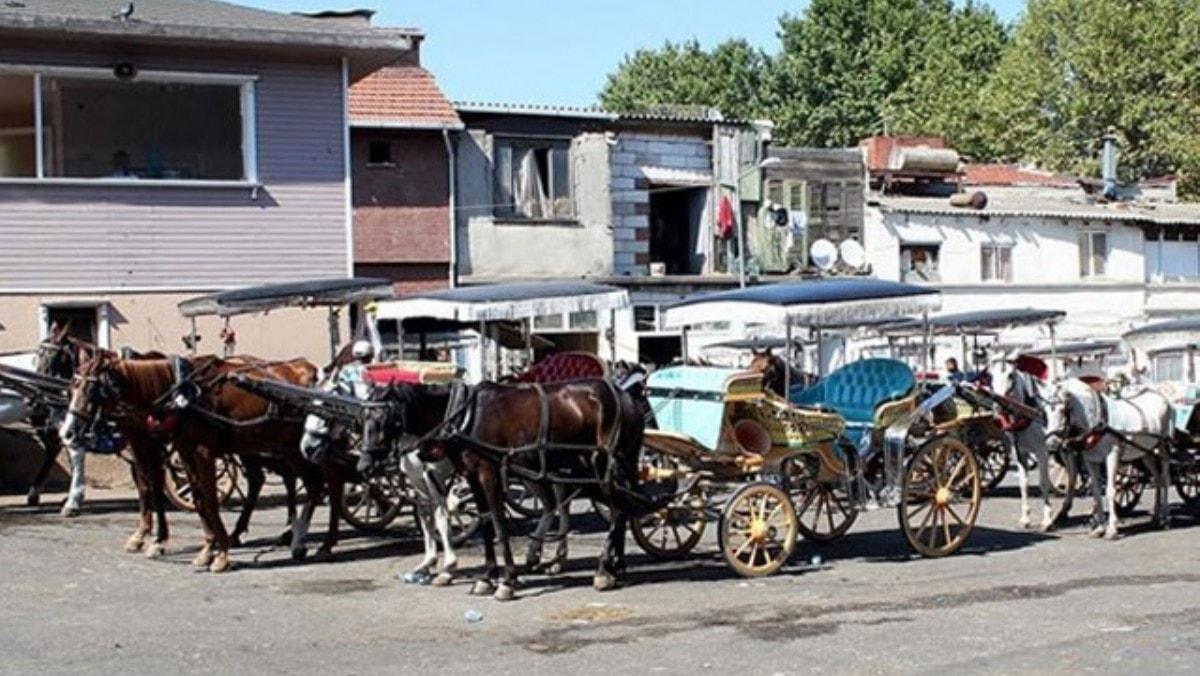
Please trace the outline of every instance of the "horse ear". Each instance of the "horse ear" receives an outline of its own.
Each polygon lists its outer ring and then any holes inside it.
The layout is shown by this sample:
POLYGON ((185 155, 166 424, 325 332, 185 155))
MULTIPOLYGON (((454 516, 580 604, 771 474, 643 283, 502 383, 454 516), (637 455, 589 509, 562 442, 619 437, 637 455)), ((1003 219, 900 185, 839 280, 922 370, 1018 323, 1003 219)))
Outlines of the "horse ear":
POLYGON ((51 324, 50 331, 50 335, 53 342, 61 342, 67 333, 68 327, 66 324, 56 321, 51 324))

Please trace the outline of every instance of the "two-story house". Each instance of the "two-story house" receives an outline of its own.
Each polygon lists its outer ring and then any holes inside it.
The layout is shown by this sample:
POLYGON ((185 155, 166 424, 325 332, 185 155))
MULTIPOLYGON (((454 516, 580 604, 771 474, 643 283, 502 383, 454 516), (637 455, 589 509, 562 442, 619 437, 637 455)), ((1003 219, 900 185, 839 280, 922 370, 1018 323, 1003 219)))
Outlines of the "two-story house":
MULTIPOLYGON (((0 352, 31 349, 54 321, 70 324, 76 334, 101 345, 180 352, 187 327, 175 304, 200 293, 246 285, 323 277, 346 277, 353 273, 350 153, 347 94, 352 83, 404 57, 419 37, 414 31, 371 28, 358 12, 302 16, 252 9, 212 0, 140 0, 119 13, 117 3, 33 0, 0 4, 0 324, 0 352)), ((269 357, 325 355, 324 317, 298 310, 271 314, 270 320, 239 323, 239 349, 269 357)), ((218 322, 201 321, 202 351, 219 351, 218 322)))

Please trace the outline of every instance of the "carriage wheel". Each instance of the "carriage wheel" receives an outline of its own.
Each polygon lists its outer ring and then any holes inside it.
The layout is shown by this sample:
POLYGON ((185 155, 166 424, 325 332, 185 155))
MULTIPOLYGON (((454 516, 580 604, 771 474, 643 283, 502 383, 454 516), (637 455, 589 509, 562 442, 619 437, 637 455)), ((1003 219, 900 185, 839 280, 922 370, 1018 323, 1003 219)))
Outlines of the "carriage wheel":
MULTIPOLYGON (((1064 497, 1080 493, 1086 485, 1088 477, 1085 468, 1080 465, 1073 454, 1068 454, 1065 458, 1058 453, 1053 453, 1048 458, 1050 484, 1055 494, 1064 497)), ((1034 466, 1036 472, 1036 462, 1031 462, 1034 466)), ((1031 461, 1034 454, 1030 454, 1031 461)))
POLYGON ((407 501, 403 476, 399 474, 386 473, 371 477, 362 483, 346 482, 341 501, 337 506, 340 516, 356 529, 366 532, 380 532, 386 529, 400 514, 407 501))
POLYGON ((1006 436, 993 436, 989 435, 982 443, 978 450, 978 459, 985 491, 991 491, 1002 483, 1010 469, 1012 454, 1011 448, 1006 436))
POLYGON ((1172 467, 1171 474, 1172 482, 1180 498, 1190 507, 1200 506, 1200 457, 1194 456, 1189 464, 1172 467))
POLYGON ((797 519, 789 497, 784 491, 769 483, 761 482, 744 485, 733 494, 721 515, 719 529, 721 551, 728 565, 742 576, 751 577, 771 575, 784 565, 794 551, 798 533, 797 519))
POLYGON ((1149 480, 1148 474, 1140 462, 1136 461, 1119 463, 1114 483, 1116 510, 1119 517, 1124 518, 1131 516, 1139 503, 1149 480))
POLYGON ((448 486, 446 500, 450 523, 452 543, 456 546, 462 545, 476 533, 481 524, 481 515, 478 505, 466 479, 456 474, 448 486))
MULTIPOLYGON (((195 511, 194 492, 182 461, 177 452, 171 450, 166 462, 165 483, 164 487, 167 499, 180 511, 195 511)), ((215 468, 218 499, 223 506, 235 492, 244 495, 239 483, 241 472, 240 464, 236 458, 227 458, 222 456, 215 459, 215 468)))
POLYGON ((529 487, 527 483, 518 478, 510 477, 507 484, 504 499, 506 505, 515 515, 526 518, 537 518, 542 516, 545 508, 538 494, 529 487))
POLYGON ((822 481, 816 478, 807 478, 799 480, 800 486, 792 491, 799 531, 807 539, 819 543, 829 543, 841 538, 850 528, 858 516, 858 511, 843 481, 822 481))
POLYGON ((611 524, 612 520, 612 515, 611 508, 606 504, 594 499, 590 501, 593 512, 599 516, 603 520, 605 524, 611 524))
POLYGON ((902 499, 898 507, 898 515, 901 527, 911 547, 925 557, 939 557, 951 554, 963 545, 972 531, 978 514, 982 491, 981 473, 974 455, 964 444, 951 436, 941 436, 928 441, 917 449, 909 462, 901 482, 902 499))
POLYGON ((673 560, 682 558, 692 551, 701 540, 706 526, 705 497, 698 487, 688 493, 677 498, 661 509, 633 520, 632 534, 639 547, 654 559, 673 560))

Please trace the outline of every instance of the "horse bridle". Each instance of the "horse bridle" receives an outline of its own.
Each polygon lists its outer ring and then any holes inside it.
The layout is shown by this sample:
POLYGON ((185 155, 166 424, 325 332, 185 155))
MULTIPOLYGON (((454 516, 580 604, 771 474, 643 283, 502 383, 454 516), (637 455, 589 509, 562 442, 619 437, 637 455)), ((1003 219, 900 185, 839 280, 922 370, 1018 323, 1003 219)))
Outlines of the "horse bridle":
POLYGON ((106 372, 102 374, 77 375, 73 378, 72 387, 76 387, 76 383, 81 383, 84 388, 84 398, 92 409, 90 413, 81 410, 76 406, 74 396, 69 400, 67 412, 82 420, 90 426, 95 424, 100 415, 103 406, 119 399, 120 395, 120 388, 111 374, 106 372))
MULTIPOLYGON (((1063 425, 1057 429, 1047 431, 1047 438, 1056 437, 1062 440, 1067 446, 1091 446, 1098 442, 1099 438, 1090 444, 1085 443, 1090 436, 1107 434, 1109 430, 1107 408, 1099 393, 1090 390, 1090 393, 1100 415, 1100 421, 1090 429, 1084 429, 1072 424, 1070 409, 1066 404, 1065 398, 1060 397, 1064 408, 1063 415, 1063 425), (1082 430, 1077 434, 1069 434, 1073 430, 1082 430)), ((1050 406, 1060 405, 1060 402, 1049 401, 1050 406)))

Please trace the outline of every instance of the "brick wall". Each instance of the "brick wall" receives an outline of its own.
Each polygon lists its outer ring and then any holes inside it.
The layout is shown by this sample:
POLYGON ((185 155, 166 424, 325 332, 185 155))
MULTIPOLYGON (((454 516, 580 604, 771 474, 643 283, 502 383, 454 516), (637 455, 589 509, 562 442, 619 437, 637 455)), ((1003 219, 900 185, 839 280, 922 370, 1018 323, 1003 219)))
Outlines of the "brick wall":
POLYGON ((355 275, 362 277, 376 277, 394 280, 393 288, 397 294, 404 294, 448 288, 449 268, 447 264, 436 264, 408 263, 386 264, 365 263, 355 265, 355 275))
POLYGON ((643 168, 656 167, 696 173, 712 174, 712 152, 710 144, 699 138, 648 134, 622 133, 611 157, 612 169, 611 185, 613 209, 614 274, 647 274, 649 262, 649 194, 650 182, 643 168))
POLYGON ((410 281, 407 277, 393 278, 398 282, 428 283, 426 264, 440 264, 443 284, 446 280, 446 265, 449 260, 450 223, 446 149, 440 132, 355 129, 352 136, 352 161, 354 224, 354 252, 356 266, 367 264, 380 266, 390 274, 415 275, 410 281), (392 166, 368 165, 369 145, 373 142, 391 143, 392 166))

